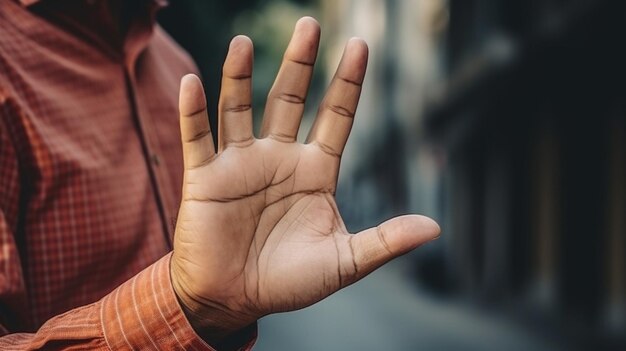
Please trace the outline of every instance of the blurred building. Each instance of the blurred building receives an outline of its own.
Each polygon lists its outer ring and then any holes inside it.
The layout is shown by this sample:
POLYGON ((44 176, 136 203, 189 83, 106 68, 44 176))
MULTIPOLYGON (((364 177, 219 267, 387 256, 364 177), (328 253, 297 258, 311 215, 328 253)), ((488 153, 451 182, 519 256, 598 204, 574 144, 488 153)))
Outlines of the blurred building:
POLYGON ((404 212, 420 212, 437 217, 436 199, 439 187, 432 154, 424 152, 420 146, 422 138, 422 121, 425 99, 431 85, 442 78, 443 61, 441 55, 444 41, 442 36, 448 20, 447 4, 442 0, 418 0, 412 1, 390 0, 321 0, 321 21, 323 25, 323 40, 327 46, 324 58, 329 75, 333 73, 346 42, 351 36, 359 36, 366 40, 370 49, 368 70, 353 130, 343 158, 338 191, 339 206, 349 228, 356 229, 374 225, 391 216, 404 212))
POLYGON ((393 214, 418 211, 442 220, 443 241, 418 262, 422 283, 454 296, 468 297, 479 305, 497 310, 561 341, 561 345, 620 349, 626 345, 626 152, 625 146, 626 94, 625 52, 621 43, 626 27, 626 7, 622 1, 598 0, 558 1, 444 0, 321 0, 325 33, 332 33, 326 61, 331 73, 347 38, 354 35, 365 37, 371 52, 368 74, 351 139, 345 153, 338 195, 342 212, 353 227, 370 226, 393 214))
MULTIPOLYGON (((621 48, 626 25, 626 2, 619 0, 334 0, 205 2, 201 0, 178 0, 161 16, 163 25, 194 55, 208 83, 210 105, 214 107, 219 85, 219 69, 229 39, 237 28, 254 37, 257 57, 256 85, 269 88, 287 38, 282 36, 300 15, 317 13, 322 26, 322 47, 309 101, 316 102, 332 76, 348 37, 362 36, 371 47, 368 73, 351 137, 344 154, 337 197, 341 213, 352 231, 375 224, 393 215, 415 211, 437 218, 442 226, 443 238, 411 256, 417 271, 415 282, 443 300, 460 301, 472 307, 476 314, 495 313, 549 338, 559 350, 626 349, 626 64, 626 51, 621 48)), ((315 102, 308 105, 302 130, 306 131, 315 112, 315 102)), ((470 322, 458 322, 453 325, 458 329, 470 322)), ((256 91, 262 101, 266 91, 256 91)))
POLYGON ((430 139, 446 149, 447 164, 443 170, 445 247, 443 257, 447 287, 488 304, 514 306, 512 314, 585 349, 619 348, 626 346, 626 225, 626 151, 625 147, 626 89, 625 51, 621 47, 626 25, 626 7, 623 1, 545 1, 449 0, 450 18, 446 47, 447 77, 429 103, 426 124, 430 139))

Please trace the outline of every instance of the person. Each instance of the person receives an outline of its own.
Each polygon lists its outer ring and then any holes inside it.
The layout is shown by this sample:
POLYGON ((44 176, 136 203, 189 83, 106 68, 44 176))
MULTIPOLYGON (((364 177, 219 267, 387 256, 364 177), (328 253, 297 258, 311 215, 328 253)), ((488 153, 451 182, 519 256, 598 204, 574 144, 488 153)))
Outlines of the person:
POLYGON ((437 223, 418 215, 401 216, 353 235, 344 226, 334 199, 340 160, 354 117, 367 64, 368 48, 362 39, 350 39, 306 142, 298 144, 296 137, 319 44, 320 28, 316 20, 306 17, 298 21, 268 99, 260 134, 253 135, 251 103, 252 41, 241 35, 232 40, 224 64, 218 115, 217 149, 214 145, 202 85, 196 74, 194 63, 155 22, 155 12, 165 4, 157 0, 124 1, 120 0, 0 0, 0 316, 2 333, 0 349, 164 349, 250 349, 256 337, 256 321, 267 314, 303 308, 360 279, 389 260, 439 236, 437 223))

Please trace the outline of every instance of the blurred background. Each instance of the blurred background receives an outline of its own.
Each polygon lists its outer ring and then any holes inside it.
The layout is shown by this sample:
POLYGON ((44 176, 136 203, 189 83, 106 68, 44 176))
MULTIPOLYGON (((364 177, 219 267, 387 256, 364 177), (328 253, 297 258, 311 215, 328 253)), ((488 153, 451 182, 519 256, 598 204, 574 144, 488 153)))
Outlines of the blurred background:
POLYGON ((203 75, 210 105, 215 112, 222 64, 230 38, 239 32, 250 36, 255 44, 254 106, 258 126, 263 105, 297 18, 308 14, 317 18, 322 25, 322 42, 302 130, 306 133, 348 37, 362 36, 370 46, 369 68, 354 128, 343 159, 337 198, 348 228, 354 232, 401 213, 422 213, 438 220, 443 230, 441 239, 390 263, 363 281, 306 310, 261 319, 256 350, 626 350, 626 51, 623 47, 626 24, 626 2, 618 0, 238 0, 227 1, 175 0, 160 15, 160 23, 195 59, 203 75))

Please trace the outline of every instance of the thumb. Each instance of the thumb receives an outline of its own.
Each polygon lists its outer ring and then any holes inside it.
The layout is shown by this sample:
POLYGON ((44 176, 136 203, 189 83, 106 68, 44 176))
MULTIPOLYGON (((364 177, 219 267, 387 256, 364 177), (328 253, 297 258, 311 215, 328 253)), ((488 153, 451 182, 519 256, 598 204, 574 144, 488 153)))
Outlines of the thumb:
POLYGON ((353 252, 355 268, 357 281, 392 259, 408 252, 427 242, 431 241, 439 237, 440 233, 440 227, 435 221, 425 216, 413 215, 406 215, 391 219, 383 223, 376 227, 370 228, 356 234, 352 239, 351 245, 353 252))

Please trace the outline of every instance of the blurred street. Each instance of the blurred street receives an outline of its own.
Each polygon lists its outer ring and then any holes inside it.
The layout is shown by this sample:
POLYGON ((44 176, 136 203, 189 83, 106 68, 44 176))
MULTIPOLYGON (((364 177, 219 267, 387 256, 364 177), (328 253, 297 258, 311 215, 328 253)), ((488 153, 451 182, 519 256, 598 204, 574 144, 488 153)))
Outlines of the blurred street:
POLYGON ((469 351, 478 350, 541 351, 558 349, 536 335, 530 335, 521 327, 503 319, 479 313, 469 307, 452 304, 448 301, 438 301, 419 291, 408 275, 411 262, 411 257, 402 257, 370 275, 362 281, 309 308, 295 312, 275 315, 262 319, 259 324, 259 337, 255 351, 291 350, 308 351, 357 350, 361 351, 378 350, 403 351, 424 350, 458 350, 469 351))

